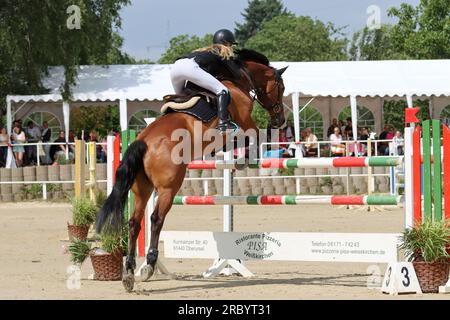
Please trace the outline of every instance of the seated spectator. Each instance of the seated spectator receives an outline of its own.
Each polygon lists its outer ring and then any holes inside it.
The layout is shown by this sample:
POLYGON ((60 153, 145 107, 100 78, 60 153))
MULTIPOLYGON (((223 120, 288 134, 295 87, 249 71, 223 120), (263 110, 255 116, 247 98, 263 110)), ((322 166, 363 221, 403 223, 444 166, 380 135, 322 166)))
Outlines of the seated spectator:
POLYGON ((11 139, 12 144, 17 146, 13 146, 13 151, 15 158, 17 167, 22 167, 23 165, 23 159, 25 151, 25 149, 23 145, 24 144, 26 143, 26 137, 25 132, 24 132, 19 123, 19 126, 15 127, 14 127, 11 139), (16 145, 18 144, 22 144, 22 145, 18 146, 16 145))
POLYGON ((6 128, 0 128, 0 167, 4 167, 6 166, 6 162, 8 150, 8 137, 7 133, 6 128))
POLYGON ((280 147, 283 148, 287 148, 288 144, 286 143, 281 144, 283 142, 288 142, 286 135, 284 130, 280 130, 279 141, 280 143, 280 147))
MULTIPOLYGON (((385 141, 380 141, 382 142, 378 142, 378 151, 379 155, 384 155, 389 154, 389 143, 385 141)), ((385 125, 384 128, 384 129, 380 134, 378 139, 381 140, 387 140, 387 136, 389 132, 389 125, 385 125)))
MULTIPOLYGON (((386 137, 387 140, 393 140, 395 136, 394 129, 392 126, 389 126, 389 129, 387 134, 386 137)), ((390 150, 388 149, 390 148, 386 148, 385 150, 385 154, 386 156, 389 155, 390 150)), ((389 143, 388 141, 388 145, 389 147, 389 143)))
POLYGON ((353 134, 353 129, 352 125, 353 125, 351 117, 346 118, 347 124, 344 129, 346 131, 344 131, 345 133, 352 132, 353 134))
POLYGON ((404 155, 404 140, 400 131, 396 131, 393 141, 394 147, 396 146, 396 150, 395 149, 394 152, 395 155, 395 150, 397 153, 396 155, 400 155, 398 156, 404 155))
POLYGON ((333 118, 332 120, 332 124, 330 126, 327 131, 327 138, 328 138, 334 133, 334 129, 337 127, 339 127, 338 122, 336 118, 333 118))
POLYGON ((50 156, 53 162, 53 165, 58 165, 57 160, 59 156, 65 156, 66 152, 66 144, 65 146, 66 141, 65 136, 65 132, 60 130, 58 138, 53 142, 56 143, 63 143, 65 144, 51 145, 50 152, 50 156))
POLYGON ((334 132, 330 137, 331 145, 331 150, 332 156, 343 156, 345 153, 345 146, 342 142, 342 135, 341 135, 339 127, 335 127, 334 132))
POLYGON ((288 142, 291 142, 295 140, 295 132, 294 127, 291 120, 289 120, 288 119, 286 128, 284 130, 285 135, 288 142))
POLYGON ((310 128, 306 128, 305 131, 305 142, 304 146, 306 151, 306 157, 317 156, 318 152, 318 147, 317 140, 318 142, 317 136, 313 134, 310 128))
POLYGON ((69 152, 73 153, 74 155, 75 153, 75 145, 74 145, 76 138, 76 136, 73 130, 70 130, 69 133, 69 152))
POLYGON ((358 152, 358 156, 365 156, 366 154, 366 150, 364 146, 361 142, 350 142, 349 145, 348 151, 350 156, 356 156, 355 150, 359 151, 358 152))

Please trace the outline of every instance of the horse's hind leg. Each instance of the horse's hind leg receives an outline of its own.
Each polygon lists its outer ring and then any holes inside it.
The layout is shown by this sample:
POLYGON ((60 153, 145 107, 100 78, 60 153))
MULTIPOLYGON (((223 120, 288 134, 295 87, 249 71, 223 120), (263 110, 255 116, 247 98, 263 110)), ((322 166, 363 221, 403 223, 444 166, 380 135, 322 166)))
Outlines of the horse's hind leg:
POLYGON ((158 198, 155 209, 151 217, 151 237, 149 250, 147 256, 147 267, 143 269, 143 273, 144 279, 149 278, 153 275, 158 257, 158 247, 160 234, 167 214, 171 208, 173 203, 173 200, 179 188, 158 188, 158 198))
POLYGON ((128 253, 125 265, 125 274, 122 280, 124 286, 127 291, 132 291, 134 284, 134 271, 136 267, 135 253, 136 251, 136 244, 139 233, 141 229, 141 224, 142 220, 145 215, 145 209, 150 196, 153 190, 153 186, 143 173, 136 178, 136 179, 132 189, 134 196, 134 210, 132 215, 128 222, 129 226, 129 244, 128 253))

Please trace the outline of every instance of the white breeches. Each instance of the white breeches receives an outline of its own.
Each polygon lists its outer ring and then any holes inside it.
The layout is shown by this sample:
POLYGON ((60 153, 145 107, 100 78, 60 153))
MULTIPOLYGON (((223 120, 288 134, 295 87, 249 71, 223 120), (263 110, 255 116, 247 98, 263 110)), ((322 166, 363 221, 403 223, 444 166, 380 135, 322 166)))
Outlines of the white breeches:
POLYGON ((182 94, 187 80, 195 84, 216 94, 216 95, 224 90, 228 92, 227 87, 223 85, 220 81, 210 74, 202 69, 200 67, 193 58, 185 58, 176 61, 172 67, 170 76, 171 78, 172 84, 176 94, 182 94))

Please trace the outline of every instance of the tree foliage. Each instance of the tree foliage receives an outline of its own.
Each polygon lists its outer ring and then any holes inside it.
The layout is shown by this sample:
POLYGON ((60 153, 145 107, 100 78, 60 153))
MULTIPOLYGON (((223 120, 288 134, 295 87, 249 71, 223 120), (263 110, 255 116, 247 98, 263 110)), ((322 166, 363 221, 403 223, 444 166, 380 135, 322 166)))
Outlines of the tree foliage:
POLYGON ((190 36, 186 34, 175 37, 170 40, 170 45, 169 47, 159 60, 158 63, 165 64, 169 64, 174 63, 176 59, 193 51, 200 48, 208 46, 212 44, 213 34, 208 34, 203 37, 194 36, 190 36))
POLYGON ((286 14, 275 18, 263 24, 261 31, 247 41, 247 47, 251 48, 264 53, 268 56, 270 60, 279 61, 318 61, 347 60, 346 47, 348 41, 341 37, 341 30, 334 27, 331 23, 326 25, 319 20, 313 20, 312 18, 303 16, 297 17, 292 14, 286 14))
POLYGON ((391 8, 388 12, 390 16, 396 17, 400 20, 393 28, 392 33, 392 37, 397 50, 404 53, 407 57, 415 59, 429 59, 450 58, 450 2, 447 0, 421 0, 419 5, 416 7, 404 3, 398 8, 391 8))
POLYGON ((100 137, 103 137, 113 130, 120 131, 120 112, 118 106, 100 106, 96 107, 87 107, 71 108, 70 126, 74 131, 77 136, 81 137, 82 130, 84 130, 86 137, 91 129, 95 129, 98 133, 100 137))
POLYGON ((49 66, 62 65, 65 69, 65 82, 61 88, 63 95, 67 100, 70 96, 70 86, 74 83, 77 72, 76 65, 87 64, 99 64, 126 63, 132 59, 128 56, 121 53, 120 48, 122 40, 115 32, 121 25, 119 12, 130 0, 60 0, 56 1, 28 0, 19 1, 13 0, 3 0, 0 9, 0 97, 3 105, 6 94, 33 94, 45 92, 41 80, 47 71, 49 66), (81 19, 80 28, 68 29, 68 22, 73 14, 66 10, 73 5, 79 6, 81 19))
POLYGON ((236 22, 235 34, 236 38, 240 45, 245 45, 248 39, 255 35, 259 32, 262 27, 263 23, 271 20, 275 17, 281 15, 289 13, 280 0, 249 0, 247 7, 242 14, 244 18, 244 22, 241 24, 236 22))
POLYGON ((405 59, 446 59, 450 58, 450 3, 448 0, 421 0, 417 7, 404 3, 399 7, 393 7, 388 10, 388 15, 398 19, 397 23, 388 26, 384 24, 380 29, 372 30, 364 29, 358 32, 354 35, 350 52, 351 59, 356 60, 405 59))
POLYGON ((400 59, 404 58, 404 55, 398 52, 393 43, 391 33, 392 29, 392 25, 382 25, 381 28, 372 30, 366 27, 360 31, 354 33, 349 50, 349 56, 350 60, 381 60, 400 59))

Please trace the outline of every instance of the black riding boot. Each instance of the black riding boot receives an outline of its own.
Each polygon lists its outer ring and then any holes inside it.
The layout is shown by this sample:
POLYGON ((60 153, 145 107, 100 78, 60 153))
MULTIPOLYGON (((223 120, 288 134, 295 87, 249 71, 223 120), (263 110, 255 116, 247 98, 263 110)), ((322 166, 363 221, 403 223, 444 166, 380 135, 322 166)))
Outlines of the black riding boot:
POLYGON ((228 109, 231 99, 230 93, 224 90, 222 92, 218 94, 218 113, 219 123, 217 129, 223 134, 225 134, 227 130, 235 130, 237 126, 233 124, 230 120, 228 109))

